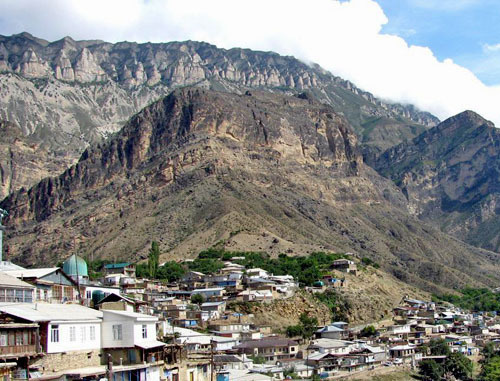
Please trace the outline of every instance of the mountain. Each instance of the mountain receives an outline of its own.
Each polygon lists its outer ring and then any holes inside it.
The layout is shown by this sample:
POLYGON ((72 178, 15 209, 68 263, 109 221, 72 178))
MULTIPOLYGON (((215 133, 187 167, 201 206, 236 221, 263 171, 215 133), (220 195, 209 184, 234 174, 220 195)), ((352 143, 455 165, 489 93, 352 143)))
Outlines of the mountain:
POLYGON ((11 213, 7 220, 9 256, 25 264, 46 263, 76 250, 86 257, 131 260, 145 256, 152 239, 159 240, 165 259, 194 257, 202 248, 220 244, 231 250, 256 250, 272 253, 307 254, 315 250, 354 251, 360 256, 368 256, 401 280, 429 290, 468 284, 485 285, 498 282, 498 255, 469 246, 408 215, 405 197, 394 184, 380 176, 363 162, 356 135, 346 118, 306 93, 295 97, 254 90, 241 95, 193 88, 182 88, 146 107, 106 142, 90 146, 76 163, 58 177, 45 179, 29 190, 22 189, 10 195, 0 205, 11 213))
MULTIPOLYGON (((316 65, 307 65, 292 57, 284 57, 275 53, 253 51, 246 49, 221 49, 209 44, 191 41, 156 44, 124 42, 113 44, 101 41, 76 41, 68 37, 52 42, 34 37, 26 33, 11 36, 0 36, 0 118, 14 124, 54 157, 65 157, 63 170, 75 162, 86 147, 93 143, 101 141, 120 129, 129 118, 147 105, 168 94, 172 89, 188 85, 221 91, 242 93, 255 87, 277 93, 298 94, 308 89, 314 96, 344 115, 354 128, 362 144, 361 148, 368 161, 372 162, 380 152, 407 139, 411 139, 427 128, 435 125, 440 121, 428 113, 418 111, 412 106, 384 103, 372 95, 357 88, 351 83, 335 76, 316 65)), ((12 182, 7 187, 4 183, 0 190, 4 196, 22 186, 29 187, 46 175, 41 173, 31 178, 12 182)))
POLYGON ((448 119, 412 140, 390 149, 378 158, 375 166, 380 173, 394 181, 402 190, 408 199, 411 212, 423 219, 433 223, 443 230, 473 245, 498 252, 500 247, 500 131, 491 123, 472 111, 467 111, 448 119))

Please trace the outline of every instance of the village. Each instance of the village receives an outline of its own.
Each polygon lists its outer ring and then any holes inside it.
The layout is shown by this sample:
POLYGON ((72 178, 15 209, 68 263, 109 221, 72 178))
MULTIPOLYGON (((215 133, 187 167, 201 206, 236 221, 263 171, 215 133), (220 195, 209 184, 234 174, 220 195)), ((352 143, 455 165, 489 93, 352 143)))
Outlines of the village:
MULTIPOLYGON (((37 268, 27 269, 8 261, 0 261, 0 370, 5 380, 16 379, 63 380, 115 380, 224 381, 237 380, 260 381, 290 379, 340 379, 378 369, 402 368, 415 369, 421 360, 432 359, 438 363, 445 360, 445 355, 432 355, 428 345, 438 341, 446 344, 450 352, 475 358, 487 343, 500 344, 500 324, 493 314, 466 312, 449 304, 405 298, 393 310, 390 324, 375 326, 368 325, 353 327, 342 321, 319 323, 318 317, 305 315, 299 332, 274 332, 272 327, 254 324, 251 316, 231 309, 234 304, 267 303, 292 297, 297 292, 320 293, 330 289, 349 287, 346 278, 327 276, 302 289, 292 275, 274 275, 260 268, 244 268, 235 257, 223 262, 223 267, 211 275, 188 270, 178 282, 169 283, 137 277, 135 264, 126 262, 104 264, 102 279, 90 280, 86 260, 72 254, 60 267, 37 268)), ((337 273, 355 275, 358 270, 354 257, 334 260, 330 267, 337 273)))

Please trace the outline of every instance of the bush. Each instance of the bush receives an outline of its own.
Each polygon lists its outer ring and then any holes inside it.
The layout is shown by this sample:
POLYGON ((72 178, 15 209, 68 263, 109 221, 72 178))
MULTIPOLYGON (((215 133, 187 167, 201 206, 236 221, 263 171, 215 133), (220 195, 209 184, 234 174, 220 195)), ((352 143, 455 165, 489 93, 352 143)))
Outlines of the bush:
POLYGON ((431 381, 440 380, 444 374, 444 370, 442 366, 438 364, 435 360, 423 360, 418 364, 419 373, 424 381, 431 381))
POLYGON ((368 325, 362 329, 360 333, 360 337, 370 337, 375 335, 377 331, 373 325, 368 325))

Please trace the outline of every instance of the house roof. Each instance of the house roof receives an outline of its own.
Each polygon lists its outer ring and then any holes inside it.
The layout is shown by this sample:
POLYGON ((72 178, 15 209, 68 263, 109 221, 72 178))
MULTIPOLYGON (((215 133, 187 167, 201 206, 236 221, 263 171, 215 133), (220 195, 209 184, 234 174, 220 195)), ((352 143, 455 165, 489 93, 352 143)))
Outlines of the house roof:
POLYGON ((4 272, 0 272, 0 286, 4 287, 13 288, 29 288, 33 290, 34 286, 23 281, 15 277, 4 272))
POLYGON ((13 270, 5 271, 7 274, 13 276, 17 278, 40 278, 52 273, 60 269, 59 267, 53 267, 49 268, 39 268, 29 269, 13 270))
POLYGON ((218 291, 222 291, 225 289, 222 287, 219 287, 215 288, 210 288, 200 289, 196 289, 192 291, 193 294, 196 293, 213 292, 218 291))
POLYGON ((342 340, 323 338, 322 338, 314 340, 309 347, 334 348, 346 347, 355 343, 351 342, 353 341, 348 341, 342 340))
POLYGON ((59 304, 37 303, 0 303, 0 311, 32 322, 57 321, 90 321, 102 319, 103 312, 75 304, 59 304))
POLYGON ((107 310, 103 310, 101 311, 104 313, 104 317, 107 314, 113 314, 125 317, 131 318, 137 321, 158 321, 157 317, 139 313, 129 311, 107 310))
POLYGON ((19 270, 24 269, 24 268, 11 262, 12 261, 0 261, 0 271, 19 270))
POLYGON ((106 269, 119 269, 127 267, 131 265, 132 264, 127 262, 123 262, 121 263, 117 263, 107 264, 103 267, 106 269))
POLYGON ((330 325, 319 329, 315 332, 319 333, 334 332, 344 332, 344 329, 338 327, 336 326, 330 325))
POLYGON ((166 343, 156 340, 150 340, 152 341, 147 341, 136 343, 135 345, 140 348, 145 349, 149 349, 153 348, 166 346, 166 343))
POLYGON ((201 307, 210 307, 219 306, 225 304, 225 301, 222 301, 218 302, 208 302, 202 303, 201 307))
POLYGON ((273 337, 269 338, 265 338, 256 340, 248 340, 235 347, 239 349, 254 348, 268 348, 273 347, 284 346, 299 345, 296 341, 284 338, 278 337, 273 337))
POLYGON ((214 362, 217 363, 241 363, 242 361, 241 359, 234 355, 214 355, 214 362))

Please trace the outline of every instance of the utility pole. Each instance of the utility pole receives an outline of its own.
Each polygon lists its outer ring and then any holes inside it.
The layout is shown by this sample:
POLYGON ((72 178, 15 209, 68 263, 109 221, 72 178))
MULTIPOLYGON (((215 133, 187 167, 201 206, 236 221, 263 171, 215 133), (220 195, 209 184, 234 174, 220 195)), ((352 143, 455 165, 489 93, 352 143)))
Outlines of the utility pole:
POLYGON ((214 363, 214 342, 212 338, 210 341, 210 358, 211 376, 211 381, 214 381, 215 366, 214 363))

